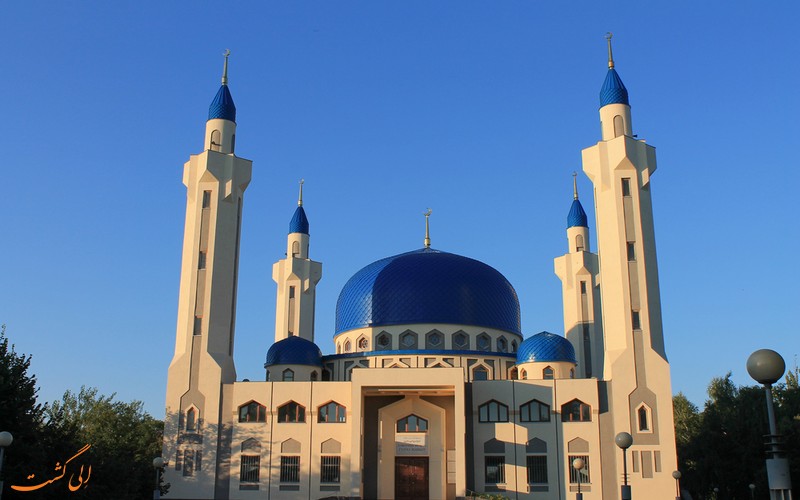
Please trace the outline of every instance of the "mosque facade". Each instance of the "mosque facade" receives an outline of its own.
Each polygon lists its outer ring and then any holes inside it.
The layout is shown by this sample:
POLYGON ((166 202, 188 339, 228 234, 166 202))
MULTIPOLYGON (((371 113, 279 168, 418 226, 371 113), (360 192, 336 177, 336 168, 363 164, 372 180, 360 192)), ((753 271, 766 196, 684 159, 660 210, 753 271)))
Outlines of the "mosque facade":
POLYGON ((221 86, 210 107, 203 151, 186 162, 183 177, 187 198, 175 352, 168 371, 164 441, 165 475, 170 499, 295 499, 300 498, 463 499, 478 491, 518 499, 573 499, 580 490, 585 500, 624 499, 622 484, 627 483, 636 498, 665 499, 676 497, 673 473, 677 465, 669 366, 664 347, 650 188, 656 166, 655 149, 633 134, 628 92, 614 67, 609 41, 609 68, 600 93, 601 141, 582 151, 583 170, 594 185, 597 248, 591 246, 588 218, 575 191, 567 219, 567 252, 555 259, 555 272, 562 282, 564 336, 546 332, 527 336, 521 331, 519 301, 510 280, 485 263, 430 247, 429 238, 421 249, 381 259, 362 268, 346 283, 337 300, 333 354, 323 354, 314 342, 315 289, 322 276, 322 264, 310 259, 309 224, 301 196, 288 228, 286 257, 272 266, 277 287, 274 342, 266 354, 265 381, 237 381, 233 358, 238 264, 243 195, 251 179, 252 161, 235 156, 236 110, 227 82, 227 58, 221 86), (629 433, 633 442, 625 452, 614 442, 619 433, 629 433))

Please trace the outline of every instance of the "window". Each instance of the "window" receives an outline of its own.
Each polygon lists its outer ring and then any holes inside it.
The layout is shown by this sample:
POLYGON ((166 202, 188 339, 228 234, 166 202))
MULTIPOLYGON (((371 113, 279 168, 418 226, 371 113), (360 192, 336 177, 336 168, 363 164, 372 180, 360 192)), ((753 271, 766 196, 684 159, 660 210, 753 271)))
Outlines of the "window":
POLYGON ((321 456, 321 468, 320 481, 323 483, 340 483, 340 456, 321 456))
POLYGON ((651 432, 652 430, 650 426, 650 413, 649 408, 645 405, 641 405, 637 410, 637 414, 638 430, 641 432, 651 432))
POLYGON ((477 336, 477 346, 478 350, 485 351, 489 351, 490 349, 491 343, 490 339, 488 335, 484 333, 477 336))
POLYGON ((571 368, 569 373, 570 377, 570 379, 574 379, 575 377, 575 369, 573 368, 571 368))
POLYGON ((497 341, 497 350, 504 353, 508 351, 508 344, 507 340, 503 337, 499 337, 497 341))
POLYGON ((412 414, 397 421, 397 433, 414 432, 427 432, 428 428, 428 422, 427 420, 412 414))
POLYGON ((280 482, 285 483, 299 483, 300 479, 300 456, 281 456, 280 471, 280 482))
POLYGON ((201 335, 202 331, 202 317, 200 316, 195 316, 194 321, 193 330, 193 334, 196 335, 201 335))
POLYGON ((298 241, 294 241, 293 243, 292 241, 292 257, 296 257, 299 255, 300 251, 300 245, 298 241))
POLYGON ((514 380, 520 379, 519 378, 519 372, 517 368, 515 367, 511 369, 509 373, 509 379, 514 380))
POLYGON ((400 335, 400 343, 401 349, 413 349, 417 348, 417 334, 411 331, 407 331, 400 335))
POLYGON ((207 252, 205 251, 200 251, 198 257, 198 269, 201 270, 206 269, 206 262, 207 252))
POLYGON ((469 348, 469 337, 462 331, 458 331, 453 336, 453 348, 458 349, 465 349, 469 348))
POLYGON ((527 374, 525 370, 523 369, 521 369, 520 372, 520 379, 525 380, 527 379, 527 374))
POLYGON ((282 373, 282 381, 294 381, 294 371, 290 369, 285 369, 282 373))
POLYGON ((629 178, 622 178, 622 195, 626 197, 631 197, 630 180, 629 178))
POLYGON ((505 460, 504 456, 485 456, 485 483, 490 484, 505 483, 505 476, 504 472, 505 460))
POLYGON ((341 423, 346 421, 346 408, 334 401, 332 401, 318 408, 318 422, 323 423, 341 423))
POLYGON ((576 245, 576 251, 580 252, 585 250, 585 244, 583 235, 577 235, 576 237, 576 241, 575 239, 576 245))
POLYGON ((239 422, 266 422, 266 407, 254 401, 253 401, 239 408, 239 422))
MULTIPOLYGON (((183 476, 192 476, 195 469, 195 464, 194 460, 195 456, 195 450, 191 449, 184 450, 183 463, 183 476)), ((197 469, 199 471, 199 459, 197 469)), ((199 456, 200 451, 197 455, 199 456)))
POLYGON ((477 366, 473 371, 473 381, 483 381, 488 380, 488 370, 482 366, 477 366))
POLYGON ((635 330, 640 330, 641 328, 640 315, 639 311, 632 311, 632 328, 635 330))
POLYGON ((586 281, 581 281, 580 284, 580 292, 583 296, 584 295, 587 293, 586 281))
POLYGON ((520 406, 520 421, 525 422, 550 422, 550 406, 537 400, 533 400, 520 406))
POLYGON ((551 380, 555 378, 554 375, 554 371, 552 367, 548 366, 543 369, 543 379, 547 380, 551 380))
POLYGON ((508 422, 508 406, 493 400, 492 400, 479 407, 479 422, 508 422))
POLYGON ((516 353, 517 351, 517 344, 516 340, 512 340, 511 345, 511 351, 512 353, 516 353))
POLYGON ((282 423, 300 423, 305 422, 305 408, 294 401, 291 401, 278 408, 278 421, 282 423))
POLYGON ((426 340, 427 348, 437 349, 441 347, 443 339, 443 334, 436 330, 431 330, 426 336, 426 340))
POLYGON ((221 141, 220 137, 221 135, 219 130, 213 130, 211 134, 210 147, 209 149, 216 151, 220 151, 221 141))
POLYGON ((310 375, 310 380, 313 381, 317 381, 318 379, 318 372, 316 371, 312 371, 312 372, 310 375))
POLYGON ((570 483, 578 483, 578 478, 580 473, 580 483, 591 483, 590 476, 589 459, 589 455, 568 455, 568 465, 570 476, 570 483), (584 459, 584 467, 579 471, 572 466, 573 461, 578 458, 584 459))
POLYGON ((240 482, 254 483, 258 483, 260 478, 260 455, 241 455, 240 474, 240 482))
POLYGON ((363 337, 358 340, 358 347, 360 350, 364 350, 368 349, 369 345, 369 342, 367 338, 363 337))
POLYGON ((202 208, 210 208, 211 191, 207 190, 203 192, 202 199, 202 208))
POLYGON ((197 429, 197 412, 195 408, 189 408, 186 413, 186 423, 185 430, 188 432, 195 432, 197 429))
POLYGON ((627 248, 627 259, 629 262, 633 262, 636 260, 635 253, 635 249, 634 242, 627 242, 626 246, 627 248))
POLYGON ((344 347, 344 349, 346 353, 347 353, 351 352, 352 348, 352 344, 350 340, 349 339, 345 342, 344 347))
POLYGON ((567 422, 587 422, 591 421, 591 410, 590 406, 576 399, 565 404, 561 407, 562 421, 567 422))
POLYGON ((527 455, 527 480, 529 484, 545 484, 548 482, 547 473, 547 455, 527 455))
POLYGON ((379 350, 385 350, 390 349, 391 345, 391 335, 386 332, 382 332, 377 338, 377 343, 379 350))

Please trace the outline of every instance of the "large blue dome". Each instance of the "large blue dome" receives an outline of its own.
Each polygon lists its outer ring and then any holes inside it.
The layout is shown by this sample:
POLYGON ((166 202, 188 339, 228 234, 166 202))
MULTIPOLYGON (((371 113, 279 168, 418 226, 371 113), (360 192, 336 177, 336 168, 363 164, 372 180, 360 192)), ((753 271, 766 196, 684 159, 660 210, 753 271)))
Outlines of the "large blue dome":
POLYGON ((568 362, 577 364, 574 348, 570 342, 565 338, 559 335, 547 332, 542 332, 524 340, 519 347, 517 354, 517 364, 529 362, 568 362))
POLYGON ((363 327, 426 323, 453 324, 484 327, 520 333, 520 308, 516 292, 506 278, 492 267, 473 259, 428 248, 424 248, 379 260, 361 269, 346 283, 339 296, 336 312, 336 333, 363 327))
POLYGON ((297 336, 292 336, 274 343, 269 349, 264 367, 266 368, 272 365, 285 365, 289 364, 315 366, 322 366, 322 354, 320 349, 315 343, 297 336))

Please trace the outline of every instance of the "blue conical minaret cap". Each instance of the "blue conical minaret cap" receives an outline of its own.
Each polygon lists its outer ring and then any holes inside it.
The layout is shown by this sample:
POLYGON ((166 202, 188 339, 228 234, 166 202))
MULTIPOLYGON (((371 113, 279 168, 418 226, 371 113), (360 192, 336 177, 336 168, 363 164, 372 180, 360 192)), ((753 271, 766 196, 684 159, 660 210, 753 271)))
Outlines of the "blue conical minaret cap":
POLYGON ((614 68, 609 68, 607 75, 600 92, 600 108, 609 104, 621 104, 630 105, 629 102, 628 92, 620 77, 614 68))
POLYGON ((576 227, 588 227, 587 216, 579 200, 575 199, 572 204, 567 218, 567 228, 576 227))
POLYGON ((225 59, 222 78, 221 81, 222 85, 215 96, 209 108, 209 113, 208 120, 217 119, 223 119, 231 121, 235 123, 236 113, 236 108, 227 84, 228 82, 227 74, 228 62, 230 51, 226 50, 224 54, 225 59))
POLYGON ((223 119, 235 122, 236 118, 236 108, 227 84, 222 84, 209 108, 209 112, 208 119, 223 119))
POLYGON ((298 206, 294 213, 289 225, 289 233, 298 233, 309 234, 309 222, 302 206, 298 206))

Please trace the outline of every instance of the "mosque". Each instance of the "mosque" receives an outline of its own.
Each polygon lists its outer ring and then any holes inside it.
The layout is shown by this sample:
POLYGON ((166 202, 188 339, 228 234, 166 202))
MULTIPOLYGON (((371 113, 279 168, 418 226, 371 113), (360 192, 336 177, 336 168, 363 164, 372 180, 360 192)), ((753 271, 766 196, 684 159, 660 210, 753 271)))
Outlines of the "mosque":
POLYGON ((636 499, 674 499, 676 458, 670 371, 664 347, 650 188, 656 166, 655 149, 633 134, 628 92, 614 67, 609 38, 608 71, 600 92, 601 141, 582 151, 583 170, 594 185, 596 250, 592 249, 587 216, 576 191, 567 216, 567 252, 555 259, 555 273, 561 279, 565 336, 544 332, 532 335, 521 332, 519 300, 510 281, 486 263, 430 247, 391 256, 366 265, 347 282, 337 300, 333 354, 323 354, 314 342, 315 289, 322 276, 322 264, 310 259, 308 219, 301 198, 288 226, 286 257, 272 266, 276 286, 275 341, 266 354, 265 381, 237 381, 233 358, 237 279, 243 195, 251 179, 252 161, 235 156, 236 110, 227 82, 227 55, 222 83, 210 107, 202 153, 191 156, 183 171, 187 200, 175 353, 168 370, 164 448, 169 499, 465 499, 477 491, 517 499, 574 499, 579 491, 585 500, 631 498, 622 485, 626 482, 636 499), (625 451, 614 440, 623 431, 633 438, 625 451))

